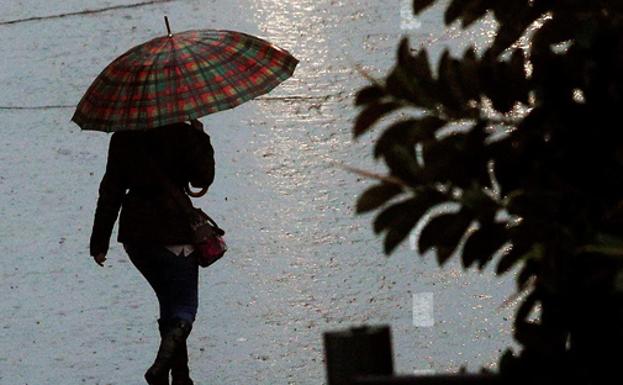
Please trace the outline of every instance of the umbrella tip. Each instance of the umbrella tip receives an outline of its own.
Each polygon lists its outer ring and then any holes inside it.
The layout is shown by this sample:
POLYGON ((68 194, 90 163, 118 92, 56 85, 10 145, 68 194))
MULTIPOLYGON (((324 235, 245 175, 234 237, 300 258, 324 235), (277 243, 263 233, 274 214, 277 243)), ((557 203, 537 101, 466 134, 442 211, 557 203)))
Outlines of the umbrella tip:
POLYGON ((171 29, 170 28, 168 17, 165 14, 164 18, 167 30, 168 36, 168 37, 172 37, 171 29))

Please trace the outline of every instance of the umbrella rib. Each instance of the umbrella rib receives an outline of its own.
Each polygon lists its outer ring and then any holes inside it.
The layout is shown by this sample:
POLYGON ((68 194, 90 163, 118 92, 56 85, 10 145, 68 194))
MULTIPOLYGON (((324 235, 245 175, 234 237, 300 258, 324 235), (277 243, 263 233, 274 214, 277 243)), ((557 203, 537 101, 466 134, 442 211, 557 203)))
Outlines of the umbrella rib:
MULTIPOLYGON (((175 86, 174 99, 174 110, 178 112, 173 114, 174 116, 184 115, 183 110, 179 110, 179 105, 178 100, 179 96, 178 91, 178 85, 177 80, 179 80, 180 84, 183 80, 183 72, 179 64, 178 57, 174 51, 173 58, 173 65, 172 67, 175 71, 176 81, 174 82, 175 86), (178 67, 180 71, 180 76, 177 76, 177 71, 178 67)), ((175 42, 172 42, 173 46, 175 47, 175 42)))
MULTIPOLYGON (((191 84, 187 81, 185 76, 182 76, 180 79, 184 81, 189 88, 189 91, 190 95, 195 102, 195 106, 200 106, 199 100, 196 96, 193 88, 191 84)), ((178 61, 177 55, 173 55, 175 61, 176 67, 180 68, 181 73, 185 73, 190 76, 190 72, 186 72, 186 69, 182 67, 184 66, 179 66, 178 61)), ((184 118, 186 117, 186 110, 181 111, 183 112, 184 118)), ((190 113, 189 116, 190 118, 190 113)))
MULTIPOLYGON (((199 59, 189 47, 187 51, 190 55, 197 63, 199 76, 202 78, 205 83, 207 87, 211 89, 211 87, 209 87, 209 83, 208 79, 204 76, 204 71, 201 70, 199 66, 203 61, 200 57, 199 59)), ((197 108, 203 110, 206 108, 201 104, 197 104, 197 108)))
MULTIPOLYGON (((213 64, 206 60, 200 60, 207 64, 206 70, 215 72, 225 80, 224 74, 221 70, 220 64, 223 63, 222 57, 217 50, 213 51, 214 48, 215 47, 200 40, 196 42, 199 45, 203 45, 208 47, 212 53, 218 57, 218 61, 217 64, 213 64)), ((222 88, 218 83, 214 82, 208 82, 211 91, 215 101, 217 104, 221 102, 221 100, 217 98, 217 95, 222 88), (215 86, 211 86, 212 83, 215 86)), ((223 45, 221 41, 219 41, 219 45, 223 45)), ((215 110, 219 110, 218 106, 215 110)))
MULTIPOLYGON (((138 89, 138 85, 136 86, 132 86, 131 91, 132 89, 132 91, 127 101, 128 105, 125 111, 125 116, 121 118, 120 123, 124 124, 125 125, 129 125, 130 113, 130 108, 135 95, 136 94, 138 89)), ((128 83, 131 85, 135 82, 137 81, 139 75, 139 71, 135 71, 134 74, 133 78, 131 83, 128 83)))
MULTIPOLYGON (((125 109, 124 117, 122 118, 120 123, 124 124, 129 129, 133 129, 130 126, 130 112, 133 105, 133 100, 136 95, 138 95, 139 99, 136 104, 137 114, 137 118, 133 124, 135 129, 139 127, 141 110, 140 105, 140 99, 143 95, 146 87, 148 75, 151 68, 151 65, 145 70, 147 74, 141 88, 138 83, 134 87, 133 83, 137 82, 141 69, 135 70, 134 73, 133 81, 130 83, 132 92, 127 102, 128 104, 125 109)), ((133 54, 138 55, 138 52, 133 52, 133 54)))
MULTIPOLYGON (((106 122, 112 123, 113 119, 111 118, 110 114, 106 114, 106 111, 112 112, 116 108, 115 103, 123 88, 112 78, 109 81, 107 71, 113 69, 115 64, 120 60, 118 58, 108 65, 107 65, 100 75, 96 78, 92 85, 92 89, 90 88, 85 95, 89 95, 88 102, 97 108, 108 107, 108 110, 104 109, 98 120, 100 122, 94 124, 95 126, 100 125, 104 128, 107 133, 113 131, 109 124, 107 129, 106 127, 106 122), (98 100, 90 96, 91 93, 98 93, 106 96, 105 87, 112 87, 115 91, 109 98, 98 100)), ((125 73, 120 85, 123 85, 123 81, 129 77, 127 73, 125 73)))
MULTIPOLYGON (((229 55, 226 60, 223 54, 216 52, 221 62, 226 62, 230 63, 237 60, 241 57, 249 59, 254 61, 253 65, 263 67, 270 72, 270 76, 266 76, 264 81, 256 87, 253 87, 253 91, 247 90, 240 95, 237 88, 234 84, 226 79, 227 83, 235 89, 237 101, 233 100, 226 96, 224 101, 228 108, 235 106, 239 102, 244 102, 269 91, 281 82, 277 81, 282 77, 270 69, 267 64, 253 57, 249 57, 247 51, 252 48, 256 48, 258 51, 262 48, 268 45, 270 50, 271 44, 267 42, 249 35, 241 34, 245 38, 243 42, 245 50, 228 50, 229 55)), ((285 59, 279 61, 283 66, 286 73, 292 72, 287 69, 287 57, 292 56, 288 53, 284 53, 285 59)), ((212 68, 224 78, 224 73, 219 66, 215 65, 212 68)), ((213 46, 203 41, 199 40, 195 44, 212 48, 213 46)), ((210 63, 204 60, 199 60, 202 62, 210 63)))
MULTIPOLYGON (((226 63, 230 63, 233 62, 232 55, 226 58, 222 53, 217 51, 216 54, 219 59, 219 64, 223 65, 216 65, 212 66, 217 74, 223 79, 223 83, 230 85, 225 75, 226 72, 224 68, 226 63)), ((230 103, 229 103, 224 91, 224 87, 220 86, 220 84, 216 84, 216 89, 220 91, 220 94, 224 95, 223 99, 216 99, 218 104, 224 102, 229 108, 230 103)))
MULTIPOLYGON (((129 73, 124 76, 121 81, 121 86, 113 80, 111 80, 108 86, 112 87, 116 87, 116 92, 106 101, 110 109, 110 114, 107 114, 102 117, 102 121, 106 122, 106 121, 110 122, 107 131, 114 131, 113 124, 114 118, 111 116, 113 111, 117 108, 119 97, 123 89, 124 80, 125 82, 129 78, 132 73, 129 73)), ((133 79, 135 79, 137 75, 135 73, 133 79)), ((102 76, 106 78, 106 73, 102 76)))
MULTIPOLYGON (((156 62, 156 60, 162 52, 159 52, 158 54, 146 69, 146 77, 140 92, 140 97, 139 101, 144 101, 143 97, 144 97, 145 93, 148 83, 149 76, 156 62)), ((142 126, 140 116, 141 112, 141 108, 138 108, 139 116, 138 115, 136 126, 143 128, 141 129, 147 128, 143 124, 142 126)), ((163 40, 157 50, 155 50, 156 52, 160 51, 167 41, 168 40, 164 39, 163 40)), ((156 95, 156 101, 157 99, 157 93, 156 95)), ((148 117, 147 121, 150 119, 148 117)))
MULTIPOLYGON (((258 87, 254 87, 258 90, 252 94, 245 97, 240 97, 238 98, 244 101, 249 100, 257 96, 262 94, 276 86, 275 81, 269 77, 258 87)), ((259 40, 249 35, 243 34, 242 35, 249 38, 245 39, 246 44, 244 44, 245 49, 248 50, 253 46, 258 48, 262 48, 266 45, 270 45, 270 43, 259 40)), ((231 61, 236 60, 240 57, 250 58, 246 55, 246 51, 238 50, 230 53, 232 53, 228 59, 231 61)), ((257 63, 271 73, 272 77, 279 78, 266 64, 251 57, 255 65, 257 63)), ((210 45, 200 41, 196 43, 208 46, 210 45)), ((219 71, 222 76, 224 73, 219 71)))
MULTIPOLYGON (((170 113, 174 116, 176 114, 177 104, 178 82, 176 67, 177 62, 173 54, 174 60, 174 65, 170 65, 169 77, 169 81, 173 89, 173 93, 169 100, 173 100, 172 105, 172 109, 170 113)), ((174 46, 174 42, 170 43, 174 46)))
MULTIPOLYGON (((199 74, 206 84, 206 85, 210 90, 215 97, 216 95, 216 89, 211 86, 211 81, 206 78, 205 71, 198 70, 199 74)), ((210 64, 208 61, 204 60, 199 56, 197 56, 195 52, 191 49, 188 49, 189 54, 199 63, 205 63, 210 64)), ((214 65, 216 66, 213 66, 216 71, 218 71, 218 65, 214 65)))
MULTIPOLYGON (((102 85, 106 85, 110 87, 116 87, 116 92, 107 100, 105 100, 109 108, 111 113, 102 116, 101 121, 104 122, 108 122, 108 127, 105 131, 109 132, 114 131, 114 118, 111 116, 113 111, 118 108, 119 103, 118 99, 123 89, 123 84, 128 84, 126 81, 132 76, 132 80, 129 84, 132 84, 139 75, 135 72, 133 73, 128 71, 118 84, 114 78, 108 79, 107 76, 107 70, 113 68, 124 61, 130 56, 134 54, 132 49, 129 49, 106 67, 102 73, 101 76, 102 85)), ((133 89, 132 95, 128 102, 129 103, 134 96, 135 89, 133 89)), ((106 127, 106 123, 100 123, 105 127, 106 127)), ((119 123, 123 123, 123 119, 119 123)))
MULTIPOLYGON (((162 125, 160 110, 160 98, 158 94, 158 88, 159 84, 158 76, 160 72, 158 67, 156 65, 159 61, 161 57, 167 52, 166 47, 156 55, 149 70, 150 72, 155 66, 157 71, 154 71, 154 94, 156 105, 156 110, 157 122, 156 126, 162 125)), ((165 43, 163 46, 167 44, 165 43)))
MULTIPOLYGON (((227 57, 221 54, 218 54, 219 58, 223 58, 219 62, 226 63, 230 63, 239 58, 237 57, 245 57, 239 50, 229 51, 229 56, 227 57)), ((235 88, 228 80, 225 76, 225 73, 221 70, 219 66, 214 66, 215 71, 217 71, 229 85, 235 88)), ((198 44, 207 46, 212 48, 212 46, 202 41, 197 41, 198 44)), ((225 102, 229 105, 235 105, 235 103, 228 101, 226 95, 225 102)))
MULTIPOLYGON (((219 65, 222 61, 219 54, 217 50, 215 54, 219 57, 219 61, 215 64, 209 62, 209 61, 195 55, 194 51, 190 49, 188 51, 191 56, 199 63, 206 63, 206 71, 199 70, 200 75, 205 82, 217 103, 221 101, 216 98, 216 97, 219 86, 211 87, 212 82, 208 81, 203 72, 215 70, 219 75, 224 75, 219 69, 219 65)), ((191 41, 199 45, 204 45, 208 47, 212 50, 213 46, 205 43, 201 40, 191 41)), ((208 113, 209 113, 211 109, 210 107, 202 109, 208 113)), ((223 46, 222 41, 216 40, 219 44, 223 46)), ((217 107, 216 110, 220 110, 217 107)))

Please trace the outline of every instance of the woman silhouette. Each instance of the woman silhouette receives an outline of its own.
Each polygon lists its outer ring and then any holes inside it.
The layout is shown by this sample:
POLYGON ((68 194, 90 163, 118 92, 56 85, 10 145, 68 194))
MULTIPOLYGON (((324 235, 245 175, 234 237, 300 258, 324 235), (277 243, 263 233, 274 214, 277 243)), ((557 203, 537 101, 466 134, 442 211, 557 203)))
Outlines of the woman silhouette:
POLYGON ((170 371, 173 385, 193 385, 189 373, 186 341, 196 316, 198 304, 198 267, 196 255, 192 245, 192 233, 188 220, 160 179, 154 176, 154 165, 182 191, 186 191, 188 184, 207 190, 214 180, 214 152, 209 137, 198 120, 190 123, 179 123, 141 131, 120 131, 113 133, 110 140, 106 170, 99 187, 99 192, 90 242, 90 254, 99 265, 103 266, 109 246, 110 236, 120 208, 118 235, 117 240, 122 243, 131 261, 152 287, 158 300, 160 312, 158 322, 161 339, 155 361, 144 375, 149 385, 168 385, 170 371))

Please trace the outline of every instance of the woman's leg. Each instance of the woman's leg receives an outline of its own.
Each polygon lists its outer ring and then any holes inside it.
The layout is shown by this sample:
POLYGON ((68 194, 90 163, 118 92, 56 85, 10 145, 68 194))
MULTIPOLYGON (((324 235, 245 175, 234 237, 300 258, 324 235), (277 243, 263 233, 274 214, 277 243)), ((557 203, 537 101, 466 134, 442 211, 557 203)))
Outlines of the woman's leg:
MULTIPOLYGON (((171 253, 175 258, 175 268, 178 273, 170 281, 175 288, 171 290, 172 296, 178 300, 169 302, 172 304, 169 308, 171 313, 171 319, 185 319, 192 323, 196 315, 198 303, 198 265, 195 251, 188 256, 177 256, 171 253)), ((183 340, 177 350, 172 363, 171 373, 172 377, 171 385, 193 385, 193 382, 189 375, 188 358, 186 340, 183 340)))
POLYGON ((166 319, 184 319, 192 324, 195 319, 198 307, 198 265, 194 253, 188 256, 180 256, 176 255, 164 247, 163 265, 164 269, 163 291, 160 296, 163 305, 161 316, 166 319))
POLYGON ((176 255, 163 246, 124 245, 131 261, 146 279, 153 289, 157 297, 160 308, 160 319, 167 321, 175 319, 183 319, 191 323, 195 321, 198 305, 198 266, 195 253, 185 257, 176 255))
POLYGON ((191 385, 192 381, 188 375, 186 344, 186 339, 191 329, 196 315, 198 303, 197 295, 198 289, 198 268, 196 257, 194 253, 186 257, 176 255, 162 246, 154 246, 124 245, 132 262, 146 279, 155 291, 160 305, 160 317, 158 321, 161 334, 161 343, 155 362, 145 375, 149 384, 168 384, 168 370, 172 368, 174 383, 191 385))

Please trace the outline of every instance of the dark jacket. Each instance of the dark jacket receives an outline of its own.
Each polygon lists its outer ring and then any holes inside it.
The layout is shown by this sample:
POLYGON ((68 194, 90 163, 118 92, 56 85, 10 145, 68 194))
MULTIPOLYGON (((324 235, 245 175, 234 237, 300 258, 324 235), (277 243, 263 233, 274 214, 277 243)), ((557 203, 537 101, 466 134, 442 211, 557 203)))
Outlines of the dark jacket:
POLYGON ((214 154, 209 135, 184 123, 143 131, 121 131, 113 133, 110 141, 106 170, 99 187, 99 192, 90 242, 90 254, 94 256, 108 250, 111 234, 121 206, 117 241, 122 242, 146 242, 165 245, 191 243, 191 231, 187 219, 177 203, 154 174, 146 158, 140 150, 140 146, 144 146, 146 153, 150 154, 159 168, 181 190, 189 181, 193 187, 209 187, 214 179, 214 154))

